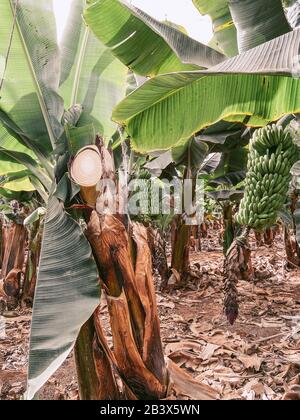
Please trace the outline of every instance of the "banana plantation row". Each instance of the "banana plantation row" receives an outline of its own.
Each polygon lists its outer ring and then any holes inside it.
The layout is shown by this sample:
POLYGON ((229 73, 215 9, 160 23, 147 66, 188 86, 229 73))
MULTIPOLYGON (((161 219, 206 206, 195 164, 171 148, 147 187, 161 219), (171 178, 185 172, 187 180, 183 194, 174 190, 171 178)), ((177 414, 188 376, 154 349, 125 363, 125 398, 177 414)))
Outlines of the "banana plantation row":
MULTIPOLYGON (((73 0, 61 45, 57 45, 56 26, 51 0, 7 0, 0 3, 0 69, 0 142, 1 278, 0 287, 1 311, 34 303, 30 344, 27 398, 31 400, 74 349, 81 400, 164 399, 168 396, 172 368, 165 360, 161 339, 152 268, 159 272, 162 289, 167 290, 170 278, 176 277, 176 287, 183 286, 195 272, 191 269, 189 257, 191 246, 201 252, 201 241, 207 234, 208 226, 222 226, 222 243, 224 250, 224 309, 230 325, 234 323, 239 313, 238 281, 251 278, 252 272, 249 233, 254 232, 258 241, 264 236, 269 244, 275 231, 283 230, 288 264, 293 267, 300 267, 298 195, 300 108, 299 58, 300 36, 300 1, 262 0, 192 0, 201 15, 210 15, 215 35, 207 46, 189 37, 182 28, 168 22, 159 22, 127 2, 120 0, 73 0), (114 347, 108 344, 102 324, 99 306, 101 293, 106 294, 114 347), (192 197, 184 211, 176 212, 176 200, 185 198, 169 188, 174 180, 182 186, 189 182, 192 197), (120 208, 135 197, 136 212, 109 211, 111 201, 120 208), (160 211, 150 211, 148 200, 156 187, 160 192, 154 201, 160 211), (201 205, 203 219, 194 218, 201 205), (171 256, 168 260, 168 247, 171 243, 171 256)), ((203 398, 212 398, 213 392, 203 385, 203 398)))

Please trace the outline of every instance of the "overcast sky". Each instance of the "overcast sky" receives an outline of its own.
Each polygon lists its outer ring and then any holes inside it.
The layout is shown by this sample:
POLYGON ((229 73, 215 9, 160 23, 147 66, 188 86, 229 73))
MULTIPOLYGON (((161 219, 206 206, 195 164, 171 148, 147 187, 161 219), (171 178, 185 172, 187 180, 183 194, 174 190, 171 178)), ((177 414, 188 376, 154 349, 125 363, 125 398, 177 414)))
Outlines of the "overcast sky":
MULTIPOLYGON (((188 32, 190 36, 204 43, 208 43, 212 36, 212 27, 210 17, 202 17, 192 4, 192 0, 132 0, 132 3, 152 16, 160 20, 167 19, 175 23, 182 24, 188 32)), ((58 27, 58 35, 60 40, 63 31, 64 25, 68 15, 70 4, 72 0, 54 0, 55 14, 56 12, 58 27)))

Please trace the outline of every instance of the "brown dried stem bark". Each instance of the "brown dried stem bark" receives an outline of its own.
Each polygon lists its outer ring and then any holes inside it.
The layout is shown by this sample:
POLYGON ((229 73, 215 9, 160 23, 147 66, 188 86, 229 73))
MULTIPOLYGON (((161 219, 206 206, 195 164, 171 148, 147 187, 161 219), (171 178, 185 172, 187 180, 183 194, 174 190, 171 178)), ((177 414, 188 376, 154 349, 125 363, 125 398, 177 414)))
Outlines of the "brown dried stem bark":
POLYGON ((100 216, 97 212, 93 212, 88 225, 86 235, 93 249, 107 292, 108 305, 110 316, 114 347, 114 355, 120 376, 134 395, 140 399, 159 399, 165 396, 166 390, 166 373, 163 352, 161 343, 152 274, 151 257, 147 242, 147 229, 139 225, 132 225, 134 243, 136 247, 135 267, 133 264, 132 251, 127 233, 122 221, 111 215, 100 216))

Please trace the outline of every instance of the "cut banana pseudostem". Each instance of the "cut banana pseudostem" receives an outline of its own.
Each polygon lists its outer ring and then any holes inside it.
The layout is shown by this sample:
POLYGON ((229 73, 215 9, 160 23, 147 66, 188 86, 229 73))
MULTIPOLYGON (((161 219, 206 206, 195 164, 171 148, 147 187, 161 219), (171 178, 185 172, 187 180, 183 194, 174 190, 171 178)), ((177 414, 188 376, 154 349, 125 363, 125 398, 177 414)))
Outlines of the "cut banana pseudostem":
POLYGON ((298 147, 294 144, 292 136, 288 128, 284 129, 280 126, 274 125, 265 127, 256 131, 250 143, 250 149, 248 165, 248 170, 244 197, 241 203, 239 212, 237 216, 237 222, 241 225, 258 230, 262 230, 271 226, 277 221, 278 213, 281 209, 288 192, 289 185, 291 180, 290 172, 292 167, 299 159, 299 152, 298 147))

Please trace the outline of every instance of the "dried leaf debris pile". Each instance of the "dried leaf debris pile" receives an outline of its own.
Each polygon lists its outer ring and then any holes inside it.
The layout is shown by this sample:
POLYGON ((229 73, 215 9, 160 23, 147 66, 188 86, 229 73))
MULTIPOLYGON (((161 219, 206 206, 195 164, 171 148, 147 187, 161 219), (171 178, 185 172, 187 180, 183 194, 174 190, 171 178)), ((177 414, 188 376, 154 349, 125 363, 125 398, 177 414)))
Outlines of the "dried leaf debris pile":
MULTIPOLYGON (((239 285, 240 303, 240 315, 235 325, 230 327, 223 312, 223 257, 217 237, 209 237, 203 245, 203 251, 192 253, 192 263, 200 267, 201 276, 189 282, 184 289, 171 288, 168 292, 157 292, 157 299, 161 323, 162 336, 169 369, 174 383, 170 391, 169 399, 275 400, 300 400, 300 269, 287 270, 285 256, 282 238, 278 237, 272 247, 257 247, 253 237, 251 242, 253 265, 255 272, 255 277, 253 282, 241 281, 239 285)), ((27 311, 15 313, 6 313, 0 320, 0 399, 20 399, 25 391, 29 335, 31 314, 27 311)), ((73 354, 40 392, 39 399, 78 399, 78 392, 73 354)), ((101 311, 107 336, 111 339, 106 303, 103 298, 101 311)))

